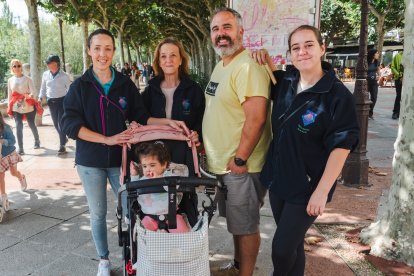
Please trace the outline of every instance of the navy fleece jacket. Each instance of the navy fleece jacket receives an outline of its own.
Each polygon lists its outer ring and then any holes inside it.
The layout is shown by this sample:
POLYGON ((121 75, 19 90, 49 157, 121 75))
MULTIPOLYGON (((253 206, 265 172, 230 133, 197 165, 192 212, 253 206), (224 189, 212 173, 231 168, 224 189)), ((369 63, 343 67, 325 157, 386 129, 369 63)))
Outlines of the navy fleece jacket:
POLYGON ((95 78, 91 67, 79 78, 72 83, 64 100, 64 114, 61 121, 63 130, 68 137, 76 140, 76 152, 75 163, 81 165, 91 167, 107 168, 120 166, 122 154, 121 147, 117 145, 111 146, 98 143, 94 143, 79 139, 78 134, 81 127, 85 127, 92 131, 100 133, 106 136, 112 136, 126 130, 126 122, 130 122, 135 121, 141 124, 146 124, 149 116, 143 103, 142 98, 136 87, 129 77, 114 70, 115 74, 115 78, 107 96, 102 96, 104 91, 102 87, 95 78))
MULTIPOLYGON (((261 178, 262 183, 269 188, 271 192, 280 198, 294 204, 307 204, 313 192, 317 186, 324 171, 329 156, 333 149, 340 148, 353 150, 357 146, 359 138, 359 129, 353 96, 343 83, 337 79, 330 63, 322 62, 322 66, 325 74, 314 86, 297 94, 297 86, 299 78, 299 71, 293 67, 285 71, 278 71, 274 72, 277 82, 276 86, 272 87, 273 108, 272 113, 272 125, 273 139, 269 148, 265 164, 262 171, 261 178)), ((329 202, 335 189, 335 184, 328 195, 329 202)))

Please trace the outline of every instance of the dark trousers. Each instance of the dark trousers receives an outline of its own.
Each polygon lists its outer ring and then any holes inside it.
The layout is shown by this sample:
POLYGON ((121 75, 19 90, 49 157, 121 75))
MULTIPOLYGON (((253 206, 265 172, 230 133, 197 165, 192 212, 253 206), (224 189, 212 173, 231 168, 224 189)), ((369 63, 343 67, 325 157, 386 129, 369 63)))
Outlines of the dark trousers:
POLYGON ((376 80, 368 80, 367 85, 368 83, 368 90, 370 95, 370 99, 372 103, 371 102, 369 114, 371 117, 373 114, 373 110, 375 105, 377 101, 378 91, 378 84, 376 80))
POLYGON ((16 127, 16 133, 18 144, 19 149, 23 149, 23 116, 26 116, 26 119, 35 139, 35 143, 39 143, 39 136, 37 128, 35 124, 36 109, 31 112, 23 114, 15 112, 13 112, 13 116, 15 121, 16 127))
POLYGON ((306 205, 298 205, 289 203, 279 198, 273 193, 269 191, 269 198, 273 214, 277 227, 272 244, 272 258, 274 269, 273 276, 303 276, 305 267, 304 237, 307 231, 314 221, 315 221, 316 217, 310 216, 306 213, 306 205))
POLYGON ((62 132, 61 121, 63 114, 64 110, 63 109, 63 103, 64 97, 60 97, 62 98, 51 98, 47 100, 47 103, 49 107, 50 112, 54 126, 57 131, 59 135, 60 145, 65 145, 66 143, 66 135, 62 132))
POLYGON ((395 80, 396 96, 393 111, 393 113, 399 114, 400 112, 401 93, 402 91, 402 81, 400 78, 399 80, 395 80))

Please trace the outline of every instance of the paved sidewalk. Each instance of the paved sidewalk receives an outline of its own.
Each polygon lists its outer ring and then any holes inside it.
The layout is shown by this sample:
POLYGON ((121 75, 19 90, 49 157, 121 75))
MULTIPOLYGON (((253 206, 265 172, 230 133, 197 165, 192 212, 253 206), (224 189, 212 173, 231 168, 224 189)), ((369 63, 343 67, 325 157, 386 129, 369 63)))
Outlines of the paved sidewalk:
MULTIPOLYGON (((29 128, 25 126, 24 135, 25 153, 23 163, 19 163, 18 168, 26 175, 28 183, 28 191, 20 192, 18 180, 6 173, 6 186, 11 202, 11 208, 0 225, 0 275, 96 275, 98 261, 90 232, 88 210, 85 197, 74 164, 74 141, 70 140, 67 147, 68 153, 63 156, 56 156, 58 146, 58 137, 52 125, 47 108, 43 120, 44 125, 39 127, 41 149, 32 149, 33 138, 29 128)), ((379 91, 379 100, 374 114, 375 120, 369 120, 368 155, 371 164, 377 167, 390 168, 393 154, 393 145, 397 132, 397 122, 390 119, 395 94, 394 89, 386 88, 379 91)), ((307 254, 308 259, 306 275, 327 275, 323 270, 329 265, 337 275, 355 275, 348 266, 325 239, 318 248, 307 254)), ((210 241, 210 259, 212 267, 217 267, 227 260, 232 259, 232 237, 227 233, 224 219, 215 216, 209 229, 210 241)), ((272 238, 276 227, 267 201, 261 213, 262 242, 257 264, 256 276, 268 276, 272 268, 270 256, 272 238)), ((108 190, 108 223, 111 258, 113 269, 112 275, 122 275, 121 249, 117 245, 116 222, 114 213, 115 207, 115 197, 108 190)), ((355 212, 353 216, 343 215, 344 211, 332 205, 327 216, 320 219, 319 223, 346 223, 361 222, 362 217, 355 212)), ((314 226, 309 233, 320 234, 314 226)), ((349 188, 340 188, 335 196, 341 196, 341 191, 349 188)), ((14 121, 7 121, 14 127, 14 121)), ((348 83, 353 91, 352 83, 348 83)))

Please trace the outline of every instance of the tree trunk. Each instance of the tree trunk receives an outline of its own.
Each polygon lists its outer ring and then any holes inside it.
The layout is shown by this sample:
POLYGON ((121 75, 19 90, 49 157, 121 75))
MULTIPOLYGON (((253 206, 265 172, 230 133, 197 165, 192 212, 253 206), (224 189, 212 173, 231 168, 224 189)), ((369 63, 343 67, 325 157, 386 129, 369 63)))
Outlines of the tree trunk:
POLYGON ((384 40, 385 32, 384 28, 385 22, 385 15, 379 17, 377 17, 378 23, 377 21, 376 30, 378 35, 377 46, 376 45, 379 55, 379 60, 381 63, 382 57, 382 52, 384 40))
POLYGON ((125 61, 124 51, 123 46, 124 43, 123 42, 122 34, 119 30, 118 34, 119 48, 121 52, 120 59, 120 64, 121 68, 123 68, 125 61))
POLYGON ((140 46, 139 46, 138 45, 137 50, 138 60, 141 65, 143 61, 142 59, 141 48, 140 46))
POLYGON ((195 54, 194 45, 192 42, 190 45, 190 49, 189 53, 190 57, 190 63, 191 61, 190 67, 192 71, 197 71, 195 70, 196 68, 196 64, 195 60, 196 58, 195 54))
POLYGON ((91 63, 91 59, 89 55, 88 54, 88 28, 89 22, 86 20, 81 20, 80 23, 82 33, 83 49, 83 72, 85 72, 89 67, 91 63))
POLYGON ((28 13, 29 19, 28 21, 30 45, 30 73, 35 87, 36 93, 36 98, 40 89, 41 81, 42 66, 41 57, 41 50, 40 33, 39 20, 37 8, 37 0, 25 0, 28 9, 28 13))
POLYGON ((131 66, 132 64, 132 60, 130 48, 128 40, 126 44, 125 42, 127 52, 128 60, 129 65, 131 66))
POLYGON ((209 59, 208 61, 209 65, 207 73, 207 77, 209 77, 211 74, 215 66, 216 62, 216 55, 212 45, 211 41, 211 39, 209 43, 207 43, 207 48, 209 55, 209 59))
POLYGON ((414 210, 414 131, 414 97, 413 93, 414 79, 414 0, 406 0, 404 40, 404 52, 403 56, 404 72, 401 106, 398 135, 395 145, 395 151, 393 163, 393 171, 392 184, 386 202, 378 213, 378 221, 372 224, 361 232, 361 238, 363 242, 371 245, 371 250, 370 254, 392 260, 404 262, 414 267, 414 222, 413 218, 414 210))
POLYGON ((194 43, 193 49, 194 57, 193 55, 194 61, 194 69, 197 74, 201 73, 200 72, 200 67, 201 61, 200 63, 201 53, 200 54, 199 49, 197 43, 194 43))
MULTIPOLYGON (((37 6, 37 0, 25 0, 27 6, 28 12, 28 18, 30 53, 30 72, 33 82, 35 89, 35 93, 34 98, 37 98, 40 89, 41 83, 42 73, 41 50, 40 32, 39 21, 37 6)), ((42 116, 36 116, 36 125, 42 125, 42 116)))

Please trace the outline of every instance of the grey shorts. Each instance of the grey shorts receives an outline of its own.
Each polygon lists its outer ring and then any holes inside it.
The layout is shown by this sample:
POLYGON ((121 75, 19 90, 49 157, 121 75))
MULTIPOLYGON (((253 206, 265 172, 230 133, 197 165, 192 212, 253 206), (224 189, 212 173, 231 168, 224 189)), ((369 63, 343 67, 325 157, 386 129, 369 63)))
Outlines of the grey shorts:
POLYGON ((247 235, 257 233, 259 230, 260 216, 260 209, 264 203, 264 198, 267 191, 261 184, 259 179, 260 173, 249 173, 238 175, 229 173, 224 175, 218 176, 219 180, 227 186, 227 200, 222 190, 218 190, 216 197, 218 204, 219 215, 225 217, 227 222, 227 228, 230 233, 234 235, 247 235))

